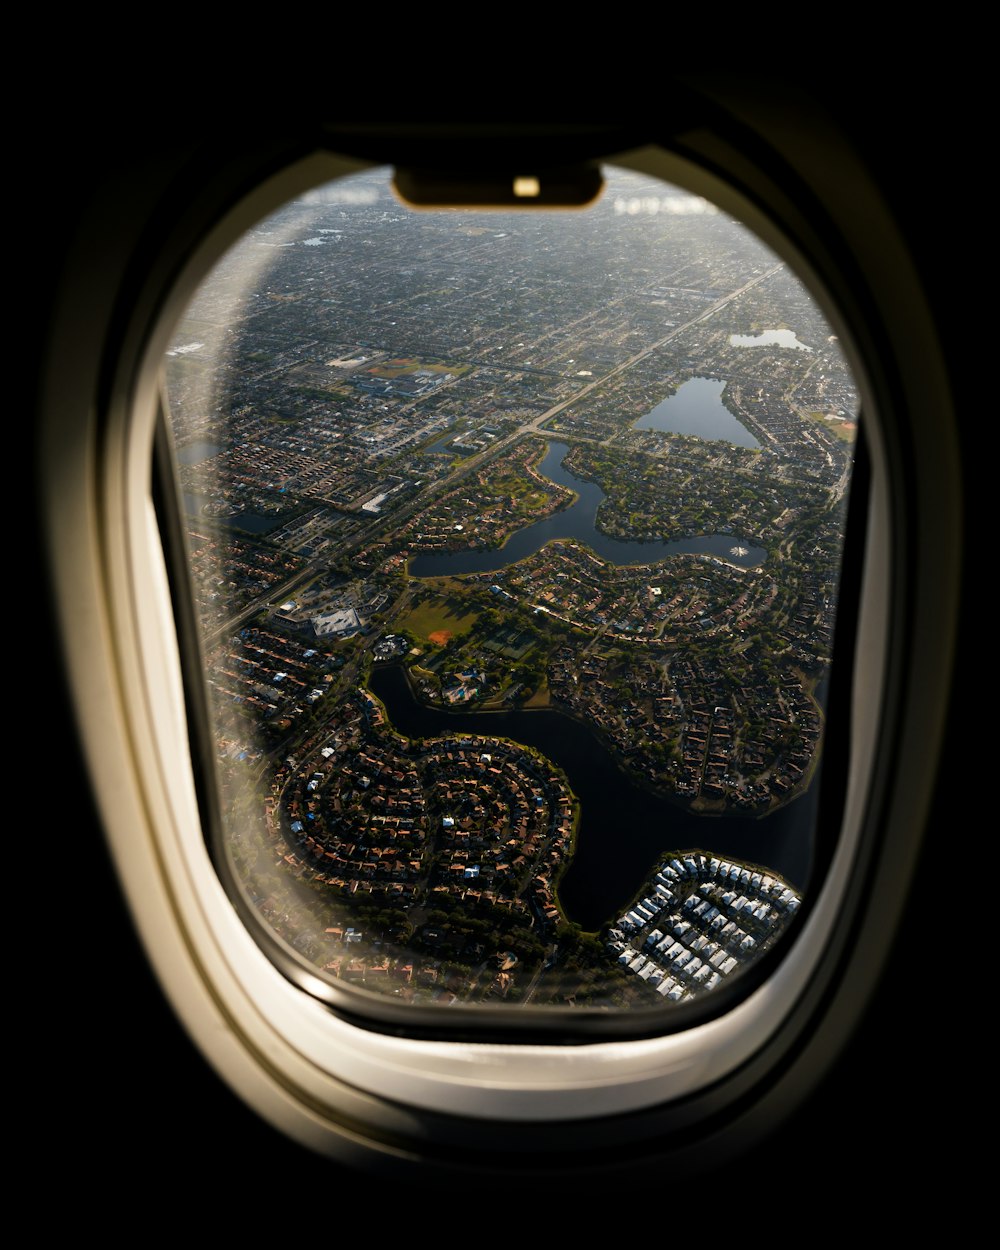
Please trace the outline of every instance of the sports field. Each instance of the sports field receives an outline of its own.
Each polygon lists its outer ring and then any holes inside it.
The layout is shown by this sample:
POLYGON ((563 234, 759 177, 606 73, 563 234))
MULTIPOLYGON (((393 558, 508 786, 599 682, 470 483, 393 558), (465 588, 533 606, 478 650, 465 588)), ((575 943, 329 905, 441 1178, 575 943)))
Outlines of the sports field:
POLYGON ((408 630, 414 637, 438 646, 444 645, 453 638, 460 637, 467 633, 476 619, 477 613, 467 611, 460 599, 436 595, 414 607, 397 622, 398 628, 408 630))

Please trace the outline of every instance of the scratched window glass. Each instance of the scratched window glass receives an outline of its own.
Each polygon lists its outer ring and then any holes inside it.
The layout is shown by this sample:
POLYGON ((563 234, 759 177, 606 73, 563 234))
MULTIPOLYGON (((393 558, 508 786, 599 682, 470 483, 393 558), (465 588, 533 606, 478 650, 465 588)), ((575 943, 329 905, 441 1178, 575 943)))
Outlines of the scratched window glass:
POLYGON ((175 333, 166 360, 166 385, 212 720, 226 873, 280 945, 323 978, 419 1004, 618 1009, 686 1003, 731 982, 786 936, 816 876, 817 793, 858 407, 858 390, 831 326, 799 278, 747 228, 689 191, 610 167, 603 196, 586 211, 410 211, 392 195, 389 169, 359 174, 305 194, 247 232, 202 284, 175 333))

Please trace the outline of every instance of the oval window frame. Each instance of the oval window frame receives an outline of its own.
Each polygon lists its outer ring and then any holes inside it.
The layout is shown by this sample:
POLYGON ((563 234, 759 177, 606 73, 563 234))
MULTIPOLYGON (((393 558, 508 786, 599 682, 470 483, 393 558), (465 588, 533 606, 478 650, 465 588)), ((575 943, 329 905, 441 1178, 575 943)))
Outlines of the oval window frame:
MULTIPOLYGON (((434 1118, 447 1106, 451 1130, 437 1126, 438 1139, 462 1138, 462 1123, 545 1121, 552 1125, 670 1107, 745 1072, 820 992, 816 974, 820 964, 839 963, 845 938, 828 933, 811 952, 812 971, 796 989, 779 1022, 773 1015, 757 1034, 737 1028, 750 1047, 697 1037, 692 1054, 671 1064, 658 1040, 570 1048, 430 1045, 364 1035, 359 1053, 353 1025, 331 1037, 328 1013, 300 1012, 303 996, 256 981, 260 967, 247 955, 230 910, 201 877, 203 867, 188 837, 197 807, 193 784, 180 793, 174 781, 186 771, 180 675, 164 573, 155 560, 159 540, 149 498, 148 473, 157 403, 157 371, 180 287, 164 280, 183 255, 187 277, 209 264, 223 234, 235 239, 234 222, 259 219, 258 200, 279 191, 282 199, 329 176, 330 157, 310 157, 241 201, 225 221, 204 235, 206 216, 189 212, 190 235, 175 230, 172 260, 147 273, 120 341, 97 446, 99 471, 92 498, 99 515, 96 565, 89 566, 109 660, 106 685, 117 697, 82 699, 84 722, 95 723, 97 703, 104 703, 106 737, 118 749, 93 760, 99 788, 127 789, 130 802, 118 805, 105 793, 108 833, 129 894, 145 899, 138 918, 147 947, 182 1016, 211 1059, 255 1106, 298 1136, 339 1153, 351 1123, 368 1124, 372 1140, 395 1140, 416 1108, 434 1118), (718 1056, 717 1068, 705 1058, 708 1049, 718 1056)), ((883 424, 876 422, 880 435, 873 440, 873 517, 855 685, 877 690, 891 680, 889 629, 897 573, 891 568, 891 507, 900 494, 889 489, 890 463, 883 424)), ((855 744, 862 743, 873 774, 854 786, 854 814, 860 822, 878 800, 878 713, 859 708, 855 744)), ((716 178, 700 166, 681 184, 703 195, 716 178)), ((845 869, 836 879, 840 897, 818 911, 840 913, 850 893, 845 869)), ((646 154, 640 167, 659 176, 676 157, 646 154)), ((761 222, 737 214, 773 247, 767 216, 750 206, 761 222)), ((706 196, 730 211, 723 183, 706 196)))

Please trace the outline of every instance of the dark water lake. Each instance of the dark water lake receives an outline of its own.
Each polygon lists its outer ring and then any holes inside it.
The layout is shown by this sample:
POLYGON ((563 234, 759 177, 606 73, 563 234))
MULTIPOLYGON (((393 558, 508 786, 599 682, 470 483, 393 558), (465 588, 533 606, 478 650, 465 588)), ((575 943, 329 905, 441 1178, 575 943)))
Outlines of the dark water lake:
POLYGON ((742 568, 756 567, 766 561, 766 551, 735 535, 715 533, 672 541, 623 541, 603 534, 596 528, 596 513, 606 494, 597 484, 577 478, 562 464, 569 446, 554 440, 537 468, 541 474, 577 493, 577 498, 571 506, 539 521, 528 524, 513 534, 502 548, 489 551, 464 550, 444 553, 427 553, 413 557, 408 564, 409 573, 417 578, 498 571, 537 552, 550 540, 572 538, 584 543, 605 560, 616 565, 648 564, 676 554, 714 555, 742 568))
POLYGON ((402 665, 377 666, 370 677, 370 689, 385 705, 391 724, 408 738, 471 734, 501 736, 538 749, 565 772, 582 808, 574 858, 559 887, 560 900, 569 918, 591 931, 620 914, 667 852, 699 848, 707 852, 752 863, 777 873, 800 892, 807 884, 812 861, 818 786, 815 780, 806 793, 767 817, 695 815, 644 788, 624 774, 611 752, 588 726, 561 712, 549 709, 496 712, 453 712, 424 706, 415 699, 402 665))

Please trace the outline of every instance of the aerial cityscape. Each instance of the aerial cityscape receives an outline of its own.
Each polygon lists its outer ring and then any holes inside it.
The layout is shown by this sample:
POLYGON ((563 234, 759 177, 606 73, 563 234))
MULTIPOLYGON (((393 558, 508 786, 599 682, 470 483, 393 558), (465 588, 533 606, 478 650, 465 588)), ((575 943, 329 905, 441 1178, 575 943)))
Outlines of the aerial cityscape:
POLYGON ((805 286, 746 228, 690 192, 613 168, 600 201, 586 211, 412 212, 396 199, 383 168, 307 193, 247 233, 203 284, 176 331, 166 362, 166 385, 215 737, 226 873, 275 938, 331 981, 422 1004, 624 1008, 687 1002, 729 982, 783 937, 815 881, 816 799, 858 407, 857 388, 833 330, 805 286))

